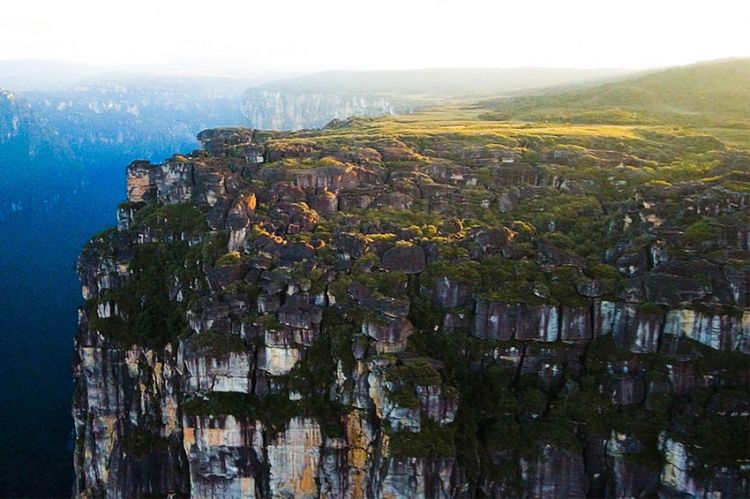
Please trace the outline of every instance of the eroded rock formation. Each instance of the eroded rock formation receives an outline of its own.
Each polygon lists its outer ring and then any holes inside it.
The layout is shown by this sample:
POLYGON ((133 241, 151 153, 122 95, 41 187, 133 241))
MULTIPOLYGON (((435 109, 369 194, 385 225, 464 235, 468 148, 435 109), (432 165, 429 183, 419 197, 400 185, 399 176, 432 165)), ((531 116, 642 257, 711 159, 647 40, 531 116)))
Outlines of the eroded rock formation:
POLYGON ((747 227, 740 219, 750 199, 730 188, 687 181, 657 191, 617 165, 641 160, 613 150, 571 151, 521 136, 490 145, 448 135, 423 137, 358 134, 355 122, 350 136, 340 137, 346 127, 305 134, 271 134, 239 129, 206 131, 199 135, 205 149, 155 165, 138 161, 128 167, 128 201, 119 208, 117 228, 92 239, 77 263, 85 297, 76 344, 76 493, 84 497, 183 494, 198 497, 629 497, 642 495, 736 497, 749 495, 747 443, 750 318, 748 311, 747 227), (613 170, 617 176, 588 180, 576 174, 577 160, 613 170))

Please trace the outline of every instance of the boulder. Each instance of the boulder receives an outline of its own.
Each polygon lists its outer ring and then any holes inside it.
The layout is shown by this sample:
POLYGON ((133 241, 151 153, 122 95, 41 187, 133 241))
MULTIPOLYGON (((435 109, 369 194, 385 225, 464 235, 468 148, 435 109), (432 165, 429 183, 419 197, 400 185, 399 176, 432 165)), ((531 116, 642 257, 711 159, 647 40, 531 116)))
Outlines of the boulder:
POLYGON ((419 246, 410 244, 404 245, 397 245, 384 253, 381 263, 381 266, 384 270, 391 271, 403 272, 407 274, 417 274, 422 272, 426 269, 425 251, 419 246))

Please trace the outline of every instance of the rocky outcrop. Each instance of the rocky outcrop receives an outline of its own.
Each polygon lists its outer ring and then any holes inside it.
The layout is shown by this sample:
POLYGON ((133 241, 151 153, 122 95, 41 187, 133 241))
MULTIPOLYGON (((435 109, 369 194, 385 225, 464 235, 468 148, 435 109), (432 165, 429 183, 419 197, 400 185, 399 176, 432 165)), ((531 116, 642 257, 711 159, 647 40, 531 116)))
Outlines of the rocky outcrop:
MULTIPOLYGON (((128 167, 128 201, 118 209, 118 228, 98 235, 86 246, 77 263, 84 296, 76 342, 76 493, 81 496, 190 495, 196 497, 593 497, 747 495, 747 441, 750 321, 746 305, 747 274, 737 262, 748 249, 731 249, 731 259, 702 237, 705 228, 691 229, 687 242, 650 216, 655 206, 630 200, 651 195, 641 186, 629 196, 591 198, 603 188, 591 181, 563 179, 573 158, 542 151, 561 165, 529 165, 515 149, 412 136, 385 138, 359 131, 344 142, 332 143, 329 132, 288 134, 222 128, 201 133, 204 150, 156 164, 136 162, 128 167), (574 217, 558 207, 573 195, 574 217), (677 248, 700 240, 687 254, 677 248)), ((713 186, 674 199, 673 211, 685 202, 723 215, 744 205, 743 197, 712 205, 713 186)))
POLYGON ((748 479, 732 470, 722 469, 715 474, 700 476, 695 476, 696 463, 688 448, 684 443, 672 439, 665 435, 660 435, 659 444, 664 453, 665 461, 660 477, 661 484, 672 494, 696 497, 740 497, 746 494, 748 486, 748 479))
POLYGON ((536 340, 548 342, 556 342, 560 334, 557 308, 541 305, 537 307, 499 302, 487 302, 481 299, 477 301, 476 312, 476 318, 473 335, 482 338, 506 341, 514 339, 523 340, 536 340))
POLYGON ((421 247, 412 245, 400 245, 392 248, 386 251, 383 255, 381 263, 382 268, 387 271, 399 271, 408 274, 419 274, 425 270, 425 258, 424 251, 421 247))
POLYGON ((527 478, 529 496, 543 498, 576 497, 585 497, 587 488, 583 458, 580 454, 547 445, 541 451, 539 458, 535 461, 521 463, 522 471, 527 478))

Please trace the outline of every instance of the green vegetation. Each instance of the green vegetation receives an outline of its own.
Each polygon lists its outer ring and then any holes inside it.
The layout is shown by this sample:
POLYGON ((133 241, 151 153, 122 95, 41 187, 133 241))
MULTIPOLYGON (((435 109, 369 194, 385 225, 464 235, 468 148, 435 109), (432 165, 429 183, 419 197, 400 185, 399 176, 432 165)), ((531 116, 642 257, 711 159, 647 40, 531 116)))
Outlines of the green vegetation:
POLYGON ((390 435, 390 449, 394 456, 398 458, 413 457, 443 457, 453 455, 454 451, 454 429, 450 426, 440 426, 428 420, 421 427, 419 432, 412 432, 408 430, 400 430, 390 435))
POLYGON ((494 102, 495 110, 486 117, 493 119, 516 119, 565 123, 649 124, 672 123, 693 126, 719 126, 745 128, 750 124, 750 104, 747 99, 747 90, 750 86, 750 59, 737 59, 704 63, 665 70, 588 89, 494 102))
MULTIPOLYGON (((346 409, 330 399, 329 390, 334 381, 335 359, 332 339, 342 332, 331 334, 324 334, 307 349, 306 355, 283 380, 278 379, 285 388, 279 393, 266 395, 261 397, 232 392, 212 392, 206 397, 193 397, 183 404, 184 412, 191 416, 211 416, 232 415, 239 418, 261 421, 272 434, 284 429, 289 419, 296 417, 313 417, 321 426, 322 432, 332 437, 342 436, 344 430, 341 421, 346 409), (297 400, 290 400, 290 392, 302 397, 297 400)), ((209 340, 199 339, 205 334, 197 336, 198 342, 194 346, 206 345, 215 349, 218 335, 208 334, 209 340)), ((228 348, 246 348, 239 339, 225 341, 233 342, 229 345, 223 342, 218 345, 224 352, 228 348)), ((352 363, 348 359, 343 362, 352 363)))
POLYGON ((241 256, 239 252, 235 251, 224 254, 216 260, 216 266, 219 267, 230 266, 239 264, 241 261, 241 256))
POLYGON ((345 212, 337 212, 332 215, 330 219, 333 223, 345 224, 349 225, 350 221, 354 222, 361 227, 377 227, 377 233, 372 228, 366 232, 371 239, 377 239, 377 234, 386 234, 395 232, 403 227, 414 226, 422 227, 439 224, 441 219, 439 214, 416 210, 398 209, 386 207, 382 208, 362 210, 349 210, 345 212))
MULTIPOLYGON (((336 324, 332 324, 333 328, 329 333, 326 327, 320 337, 306 351, 306 357, 293 368, 289 375, 288 389, 303 396, 299 403, 299 409, 303 414, 316 419, 319 423, 324 434, 331 436, 342 436, 344 431, 341 421, 341 416, 347 411, 337 403, 331 400, 330 391, 335 382, 336 362, 335 351, 333 347, 333 336, 345 334, 342 330, 336 328, 336 324)), ((352 362, 348 358, 343 362, 352 362)), ((330 314, 326 320, 331 320, 330 314)))
MULTIPOLYGON (((706 472, 711 476, 712 470, 721 467, 733 467, 746 460, 750 452, 750 425, 748 425, 748 418, 737 415, 706 414, 700 417, 692 423, 687 441, 692 444, 691 448, 702 461, 702 468, 694 469, 694 474, 706 476, 706 472)), ((738 400, 742 405, 747 400, 748 392, 739 394, 738 400)))
POLYGON ((235 392, 212 392, 205 398, 196 396, 185 401, 182 405, 183 410, 186 415, 195 417, 202 416, 215 416, 231 415, 237 418, 253 421, 261 421, 272 435, 284 430, 289 419, 299 414, 295 402, 291 401, 283 394, 275 395, 267 395, 262 397, 235 392))
POLYGON ((120 445, 122 450, 125 454, 143 458, 154 455, 156 453, 167 451, 170 447, 170 439, 153 434, 148 430, 136 428, 124 436, 120 441, 120 445))
POLYGON ((204 351, 215 357, 222 356, 237 352, 248 351, 248 344, 236 335, 220 333, 212 331, 206 331, 200 334, 194 334, 186 339, 194 349, 204 351))
POLYGON ((425 386, 438 385, 441 383, 441 376, 435 369, 429 360, 425 358, 414 358, 410 359, 404 359, 402 363, 390 366, 386 372, 386 380, 393 382, 425 386))
POLYGON ((694 245, 698 245, 715 240, 718 234, 718 228, 715 221, 708 219, 702 219, 689 226, 685 231, 684 237, 687 244, 694 245))
MULTIPOLYGON (((137 210, 134 219, 134 224, 177 234, 185 233, 190 234, 195 234, 207 231, 207 228, 203 210, 194 205, 189 203, 179 204, 164 204, 150 203, 144 205, 137 210)), ((138 205, 131 205, 132 208, 138 205)))
POLYGON ((139 245, 135 249, 135 256, 130 263, 130 277, 125 285, 114 291, 104 293, 99 302, 104 303, 111 301, 117 303, 121 315, 108 318, 100 318, 96 313, 90 316, 90 326, 106 336, 126 346, 137 344, 155 348, 161 347, 175 340, 186 328, 185 314, 181 307, 170 300, 169 289, 171 282, 171 275, 180 275, 176 268, 185 269, 185 259, 190 250, 186 243, 168 245, 160 243, 139 245))

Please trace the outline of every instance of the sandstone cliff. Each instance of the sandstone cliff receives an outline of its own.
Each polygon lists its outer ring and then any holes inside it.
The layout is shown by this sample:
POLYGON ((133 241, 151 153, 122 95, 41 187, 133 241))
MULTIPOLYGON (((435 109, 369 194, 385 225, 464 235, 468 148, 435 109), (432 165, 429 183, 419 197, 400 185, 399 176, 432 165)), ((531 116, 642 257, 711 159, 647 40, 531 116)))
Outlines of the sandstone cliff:
POLYGON ((387 97, 374 95, 354 95, 318 92, 294 91, 281 91, 270 89, 259 88, 246 90, 242 110, 245 120, 252 126, 257 128, 279 130, 294 130, 319 128, 335 119, 343 119, 353 116, 378 116, 389 115, 407 111, 417 106, 402 103, 403 99, 394 100, 387 97))
POLYGON ((240 129, 209 130, 200 134, 204 149, 157 165, 139 161, 128 166, 128 201, 118 209, 118 227, 92 238, 77 262, 84 295, 75 359, 76 495, 124 497, 173 494, 201 497, 633 497, 642 495, 736 497, 750 495, 747 448, 750 329, 746 212, 750 197, 727 182, 699 179, 748 169, 750 159, 715 142, 696 144, 689 154, 711 154, 714 171, 664 178, 685 152, 666 137, 618 141, 571 146, 564 137, 519 132, 457 132, 452 123, 429 132, 355 120, 314 133, 282 134, 240 129))

